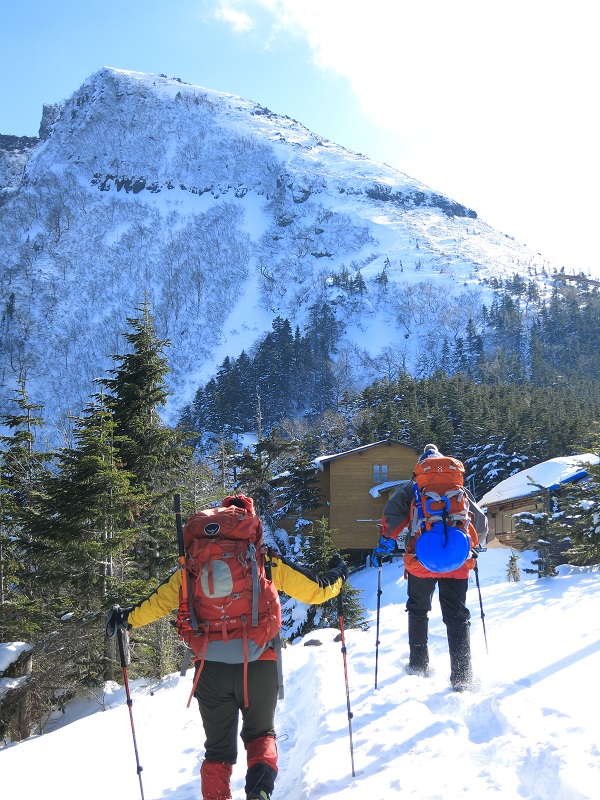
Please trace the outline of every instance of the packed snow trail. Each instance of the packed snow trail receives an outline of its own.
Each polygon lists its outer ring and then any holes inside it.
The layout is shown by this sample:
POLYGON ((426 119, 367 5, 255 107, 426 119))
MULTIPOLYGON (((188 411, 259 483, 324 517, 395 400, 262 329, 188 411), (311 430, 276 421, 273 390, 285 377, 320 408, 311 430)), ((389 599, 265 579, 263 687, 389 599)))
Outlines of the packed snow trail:
MULTIPOLYGON (((343 660, 336 630, 316 631, 283 651, 286 696, 278 705, 277 722, 280 769, 273 800, 387 800, 396 796, 411 800, 481 800, 487 796, 510 800, 597 800, 600 769, 598 677, 600 673, 600 568, 562 568, 559 577, 508 584, 504 570, 487 575, 498 555, 488 554, 480 559, 483 601, 489 648, 486 655, 476 587, 469 588, 474 667, 483 684, 476 694, 455 694, 449 687, 449 659, 444 627, 436 597, 430 623, 432 677, 428 679, 405 675, 403 667, 408 657, 405 583, 397 563, 384 566, 380 635, 378 690, 374 690, 375 624, 367 631, 346 630, 347 653, 356 776, 352 778, 343 660), (303 646, 310 639, 321 640, 321 646, 303 646)), ((2 796, 31 800, 48 797, 54 800, 139 800, 140 794, 124 688, 111 683, 97 703, 74 702, 52 720, 46 734, 0 749, 2 796)), ((200 800, 199 768, 203 755, 204 736, 196 704, 186 709, 191 683, 191 671, 185 679, 173 674, 159 682, 132 681, 133 711, 146 800, 200 800)), ((363 590, 363 600, 375 618, 377 573, 373 568, 351 577, 354 585, 363 590)), ((234 800, 244 800, 244 751, 240 742, 239 762, 234 767, 232 786, 234 800)))

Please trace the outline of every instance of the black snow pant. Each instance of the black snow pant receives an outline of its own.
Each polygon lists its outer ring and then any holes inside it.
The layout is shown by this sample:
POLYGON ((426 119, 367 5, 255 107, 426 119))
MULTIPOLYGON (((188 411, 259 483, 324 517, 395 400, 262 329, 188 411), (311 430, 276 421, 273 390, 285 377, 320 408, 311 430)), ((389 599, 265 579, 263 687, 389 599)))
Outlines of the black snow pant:
POLYGON ((206 737, 205 746, 205 761, 235 764, 237 759, 237 733, 240 713, 243 719, 240 735, 246 749, 248 768, 246 779, 246 791, 264 789, 271 796, 277 771, 277 748, 275 738, 274 720, 278 694, 278 673, 277 662, 273 660, 258 660, 248 664, 247 686, 249 706, 244 708, 244 665, 205 661, 195 692, 198 701, 206 737))
POLYGON ((468 585, 468 579, 446 578, 427 578, 415 576, 408 573, 408 599, 407 604, 410 657, 409 665, 413 670, 426 672, 429 664, 428 645, 428 614, 431 610, 434 591, 437 583, 443 621, 446 626, 451 668, 450 679, 452 686, 470 682, 472 678, 470 643, 470 613, 466 605, 466 596, 468 585))

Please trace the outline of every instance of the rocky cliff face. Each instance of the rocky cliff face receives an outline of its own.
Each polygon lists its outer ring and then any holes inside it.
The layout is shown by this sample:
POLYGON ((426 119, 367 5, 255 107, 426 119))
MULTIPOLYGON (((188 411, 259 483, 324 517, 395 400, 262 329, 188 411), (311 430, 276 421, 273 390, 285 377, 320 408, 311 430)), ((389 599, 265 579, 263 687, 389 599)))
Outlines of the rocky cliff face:
POLYGON ((7 195, 21 183, 25 166, 35 146, 39 143, 39 139, 31 137, 22 137, 0 134, 0 205, 4 202, 7 195))

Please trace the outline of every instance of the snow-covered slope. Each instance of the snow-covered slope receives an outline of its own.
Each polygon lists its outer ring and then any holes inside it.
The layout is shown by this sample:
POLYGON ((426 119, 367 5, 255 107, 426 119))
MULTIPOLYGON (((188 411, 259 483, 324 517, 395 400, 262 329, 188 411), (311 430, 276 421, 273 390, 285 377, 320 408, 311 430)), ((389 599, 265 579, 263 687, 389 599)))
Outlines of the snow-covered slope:
POLYGON ((479 220, 475 212, 398 171, 314 135, 301 124, 250 101, 159 76, 105 68, 91 76, 62 106, 45 108, 42 139, 16 156, 5 153, 0 172, 0 236, 2 335, 0 410, 21 375, 27 378, 32 399, 45 403, 49 417, 81 408, 93 390, 92 379, 104 374, 111 354, 123 351, 126 320, 146 298, 151 302, 160 336, 170 339, 174 414, 225 357, 249 348, 279 314, 302 327, 309 307, 316 302, 334 301, 347 325, 346 341, 375 356, 387 345, 402 346, 409 364, 420 343, 441 347, 444 338, 460 335, 471 317, 477 324, 490 279, 517 274, 542 283, 553 268, 545 259, 479 220), (365 287, 354 293, 340 285, 339 276, 360 277, 365 287))
MULTIPOLYGON (((278 706, 277 721, 280 773, 272 800, 365 800, 387 800, 395 796, 417 800, 478 800, 492 796, 506 800, 596 800, 600 770, 596 681, 600 666, 600 573, 598 567, 580 568, 561 567, 559 577, 510 583, 506 581, 507 550, 489 550, 480 557, 480 578, 489 654, 486 650, 476 587, 472 585, 467 596, 472 613, 472 642, 475 668, 483 683, 480 692, 460 696, 449 689, 447 644, 436 598, 431 618, 430 637, 434 675, 430 680, 405 675, 402 668, 407 659, 405 585, 398 564, 384 565, 377 691, 374 687, 375 632, 346 631, 355 774, 352 778, 348 717, 342 655, 333 630, 308 635, 305 640, 319 638, 323 646, 304 647, 302 639, 283 651, 286 697, 278 706)), ((3 795, 27 800, 50 797, 56 800, 131 800, 140 796, 130 724, 123 688, 110 684, 97 703, 73 702, 44 734, 0 750, 3 795)), ((146 799, 198 800, 203 736, 197 708, 185 708, 192 681, 174 674, 157 683, 134 682, 132 707, 146 799)), ((351 579, 375 619, 377 570, 369 568, 351 579)), ((233 776, 234 800, 243 799, 244 762, 241 755, 233 776)))

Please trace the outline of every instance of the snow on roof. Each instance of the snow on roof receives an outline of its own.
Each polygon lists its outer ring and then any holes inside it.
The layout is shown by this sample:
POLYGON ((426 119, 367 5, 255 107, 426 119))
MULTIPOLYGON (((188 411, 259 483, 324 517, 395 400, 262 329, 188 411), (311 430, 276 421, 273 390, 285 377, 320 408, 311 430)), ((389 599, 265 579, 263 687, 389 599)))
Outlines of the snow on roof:
POLYGON ((394 439, 384 439, 376 442, 361 446, 342 452, 334 454, 317 457, 315 460, 315 465, 321 468, 323 463, 354 453, 364 451, 377 446, 385 444, 390 445, 392 444, 404 446, 414 450, 415 448, 407 444, 394 439))
POLYGON ((479 502, 481 506, 527 496, 536 492, 541 487, 553 489, 564 483, 574 481, 587 475, 586 465, 600 463, 600 458, 592 453, 585 453, 580 455, 554 458, 521 471, 502 481, 483 496, 479 502))
POLYGON ((381 496, 384 492, 391 488, 394 488, 405 482, 406 479, 401 479, 403 480, 390 481, 375 485, 369 491, 369 493, 372 497, 377 498, 381 496))

